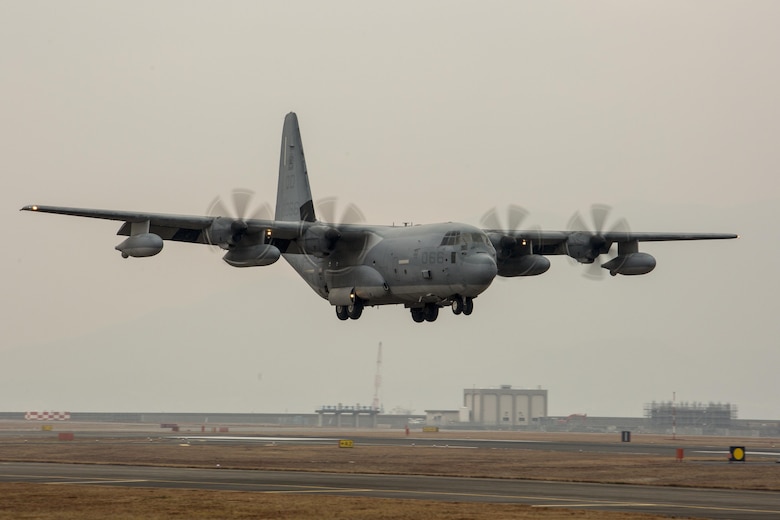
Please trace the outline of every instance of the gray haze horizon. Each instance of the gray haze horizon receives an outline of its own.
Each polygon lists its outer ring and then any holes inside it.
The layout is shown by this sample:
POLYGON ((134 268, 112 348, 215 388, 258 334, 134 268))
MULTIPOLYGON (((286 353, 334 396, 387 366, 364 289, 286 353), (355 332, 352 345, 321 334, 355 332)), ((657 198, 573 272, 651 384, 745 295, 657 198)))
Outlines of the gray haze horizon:
POLYGON ((6 2, 0 3, 0 152, 2 205, 8 234, 1 262, 4 286, 0 356, 0 410, 255 412, 309 413, 321 405, 372 404, 377 346, 383 344, 381 401, 385 409, 458 409, 466 387, 547 388, 550 415, 641 416, 645 402, 658 401, 733 403, 745 419, 779 419, 778 243, 780 130, 779 4, 768 1, 614 2, 284 2, 6 2), (553 256, 550 272, 537 277, 496 280, 467 319, 443 312, 436 323, 415 324, 402 306, 368 308, 360 320, 344 322, 282 261, 266 268, 234 269, 208 247, 170 243, 154 258, 122 260, 115 248, 119 223, 17 211, 26 203, 203 215, 215 196, 228 196, 233 188, 252 189, 258 203, 274 204, 282 121, 289 111, 298 113, 314 200, 335 196, 341 204, 356 203, 371 224, 456 221, 475 224, 487 210, 517 204, 531 212, 524 225, 563 230, 575 210, 586 214, 592 203, 606 203, 636 231, 740 233, 739 241, 642 244, 659 262, 650 275, 589 281, 575 262, 553 256))

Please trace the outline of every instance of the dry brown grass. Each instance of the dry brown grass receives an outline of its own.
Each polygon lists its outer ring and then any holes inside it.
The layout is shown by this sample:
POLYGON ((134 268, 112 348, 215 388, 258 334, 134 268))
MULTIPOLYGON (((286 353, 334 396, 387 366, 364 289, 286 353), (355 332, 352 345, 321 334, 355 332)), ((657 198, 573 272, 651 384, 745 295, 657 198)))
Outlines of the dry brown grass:
POLYGON ((151 520, 177 518, 196 519, 355 520, 463 520, 479 518, 490 518, 494 520, 534 519, 623 520, 630 518, 650 520, 664 518, 660 516, 537 508, 520 505, 456 503, 413 500, 358 498, 261 493, 119 488, 88 486, 63 486, 20 484, 0 484, 0 518, 21 519, 102 520, 109 518, 116 520, 144 519, 151 520))

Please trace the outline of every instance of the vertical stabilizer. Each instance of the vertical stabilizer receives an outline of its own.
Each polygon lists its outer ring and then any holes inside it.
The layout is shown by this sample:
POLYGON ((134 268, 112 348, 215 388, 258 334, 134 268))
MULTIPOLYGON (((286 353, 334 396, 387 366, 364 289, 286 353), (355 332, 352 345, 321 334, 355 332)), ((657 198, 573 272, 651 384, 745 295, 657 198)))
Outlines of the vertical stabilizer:
POLYGON ((282 136, 275 219, 282 221, 316 221, 315 216, 308 176, 298 121, 295 113, 289 112, 285 118, 282 136))

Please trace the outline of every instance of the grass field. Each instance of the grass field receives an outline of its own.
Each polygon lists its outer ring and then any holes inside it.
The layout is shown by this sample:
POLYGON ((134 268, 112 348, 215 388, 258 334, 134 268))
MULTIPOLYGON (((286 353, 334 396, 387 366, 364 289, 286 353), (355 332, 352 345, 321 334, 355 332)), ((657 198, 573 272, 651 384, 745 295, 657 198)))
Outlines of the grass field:
POLYGON ((67 486, 16 484, 0 484, 0 518, 7 519, 112 520, 212 519, 359 520, 461 520, 487 518, 492 520, 531 519, 570 519, 593 520, 657 519, 665 517, 607 512, 536 508, 520 505, 484 504, 364 498, 346 498, 323 496, 213 491, 112 488, 93 486, 67 486))

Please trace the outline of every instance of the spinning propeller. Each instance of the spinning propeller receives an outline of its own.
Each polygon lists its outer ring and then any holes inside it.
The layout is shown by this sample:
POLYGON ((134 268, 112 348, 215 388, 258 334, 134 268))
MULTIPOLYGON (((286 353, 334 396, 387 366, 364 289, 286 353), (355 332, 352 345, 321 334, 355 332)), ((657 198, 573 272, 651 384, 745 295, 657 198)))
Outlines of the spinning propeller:
POLYGON ((316 207, 316 214, 319 220, 324 223, 343 224, 360 224, 366 221, 365 217, 361 210, 353 203, 349 203, 342 211, 338 212, 339 208, 339 202, 337 197, 327 197, 317 202, 316 207))
MULTIPOLYGON (((480 222, 488 234, 496 249, 498 260, 504 260, 517 253, 518 240, 514 237, 521 229, 521 225, 530 213, 523 207, 516 205, 508 205, 504 211, 506 215, 502 217, 496 208, 492 208, 481 217, 480 222)), ((523 230, 526 238, 521 241, 520 246, 529 248, 521 254, 533 254, 532 247, 541 243, 541 229, 538 224, 523 230)))
POLYGON ((350 203, 342 207, 337 197, 327 197, 315 202, 315 215, 317 219, 306 231, 303 236, 303 254, 314 267, 320 265, 318 260, 327 257, 331 258, 331 268, 337 267, 343 269, 353 267, 362 261, 363 255, 368 247, 367 234, 361 230, 355 231, 348 229, 350 225, 358 225, 365 222, 365 217, 361 210, 354 204, 350 203))
POLYGON ((590 264, 584 275, 588 279, 599 280, 603 278, 605 272, 596 261, 599 255, 608 253, 615 240, 615 235, 619 236, 623 234, 628 236, 630 229, 627 221, 623 218, 616 221, 607 232, 610 236, 610 241, 604 235, 605 226, 609 220, 609 216, 612 210, 610 206, 602 204, 592 204, 590 211, 592 226, 588 226, 579 211, 570 218, 567 229, 572 232, 566 243, 567 253, 570 257, 581 263, 590 264))
POLYGON ((230 223, 226 222, 221 226, 218 218, 206 232, 206 240, 211 245, 226 249, 240 243, 248 229, 246 221, 256 219, 269 220, 273 219, 271 208, 267 202, 260 205, 253 204, 254 191, 242 188, 233 189, 228 200, 220 196, 215 197, 207 208, 206 215, 230 219, 230 223))
POLYGON ((493 208, 484 214, 480 220, 481 225, 485 228, 495 247, 498 260, 502 260, 510 257, 517 244, 517 239, 513 236, 519 229, 521 224, 528 216, 529 212, 520 206, 516 205, 508 205, 505 211, 505 215, 502 219, 497 208, 493 208))
POLYGON ((503 219, 495 208, 491 209, 482 217, 481 222, 496 251, 497 274, 502 278, 521 276, 532 276, 544 273, 550 268, 550 261, 539 253, 542 244, 540 227, 536 226, 523 230, 519 228, 529 213, 523 208, 516 205, 509 205, 505 211, 506 215, 503 219))

